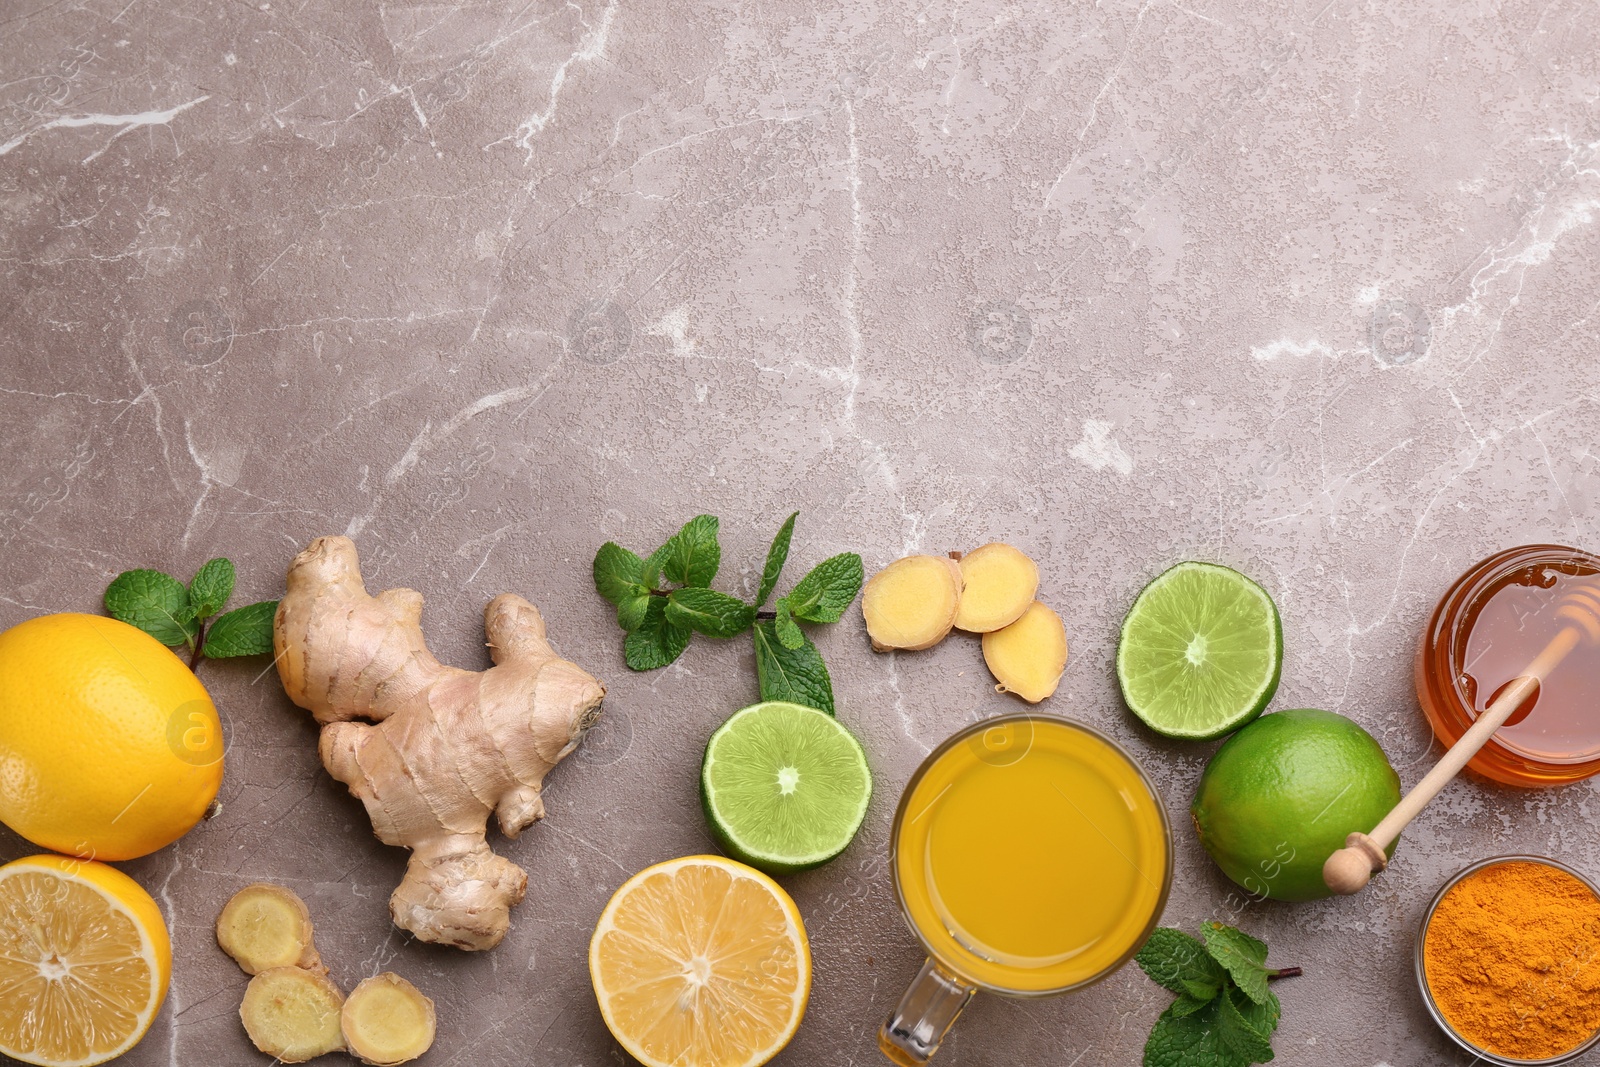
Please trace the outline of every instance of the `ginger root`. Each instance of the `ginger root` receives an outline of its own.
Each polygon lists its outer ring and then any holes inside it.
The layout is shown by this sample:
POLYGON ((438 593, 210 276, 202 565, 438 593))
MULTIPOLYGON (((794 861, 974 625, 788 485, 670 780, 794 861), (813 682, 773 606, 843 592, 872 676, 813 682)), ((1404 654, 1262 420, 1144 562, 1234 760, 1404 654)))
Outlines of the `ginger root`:
POLYGON ((581 668, 559 657, 546 640, 544 622, 534 605, 512 593, 496 596, 484 611, 492 668, 477 673, 443 665, 427 650, 420 624, 422 595, 410 589, 391 589, 372 597, 363 586, 355 546, 347 537, 319 537, 293 560, 275 620, 274 643, 279 676, 289 698, 323 724, 318 750, 326 770, 363 801, 379 840, 412 849, 406 875, 389 900, 393 921, 422 940, 473 950, 493 948, 507 934, 510 910, 526 892, 526 872, 492 851, 484 840, 491 812, 509 838, 543 816, 541 780, 597 720, 605 687, 581 668))
POLYGON ((985 662, 997 681, 996 691, 1013 693, 1031 703, 1038 703, 1054 693, 1064 670, 1068 652, 1065 631, 1060 616, 1040 602, 1034 601, 1020 618, 1003 628, 982 635, 982 648, 985 662))
POLYGON ((436 1026, 434 1003, 403 978, 388 972, 361 981, 345 1001, 341 1015, 342 1037, 350 1052, 366 1064, 390 1067, 415 1059, 427 1051, 434 1041, 436 1026))
POLYGON ((302 899, 288 888, 268 883, 254 883, 243 888, 232 897, 219 915, 216 926, 216 938, 219 945, 250 976, 278 967, 294 967, 327 973, 314 944, 310 914, 302 899))
POLYGON ((964 581, 954 627, 967 632, 985 633, 1000 629, 1016 621, 1034 601, 1039 582, 1038 568, 1030 557, 1010 545, 996 542, 984 545, 962 556, 958 564, 964 581))
POLYGON ((955 622, 962 595, 963 580, 960 566, 952 559, 923 555, 903 557, 887 565, 867 582, 862 593, 862 611, 874 651, 921 650, 939 643, 950 631, 955 622))
POLYGON ((345 1040, 341 1027, 341 1011, 347 1001, 338 988, 325 974, 293 966, 265 969, 252 978, 246 990, 239 1012, 244 1028, 257 1049, 285 1063, 299 1063, 345 1048, 345 1040))

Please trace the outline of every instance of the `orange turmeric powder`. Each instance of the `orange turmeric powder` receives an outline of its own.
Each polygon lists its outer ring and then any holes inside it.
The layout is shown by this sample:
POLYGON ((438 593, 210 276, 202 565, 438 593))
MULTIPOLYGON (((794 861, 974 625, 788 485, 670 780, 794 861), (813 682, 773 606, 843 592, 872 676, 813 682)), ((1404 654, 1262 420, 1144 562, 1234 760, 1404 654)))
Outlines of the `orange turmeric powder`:
POLYGON ((1514 861, 1483 868, 1460 881, 1441 900, 1427 926, 1423 944, 1425 981, 1437 1009, 1460 1036, 1485 1051, 1512 1058, 1542 1060, 1571 1050, 1600 1028, 1600 900, 1582 881, 1559 869, 1534 862, 1514 861))

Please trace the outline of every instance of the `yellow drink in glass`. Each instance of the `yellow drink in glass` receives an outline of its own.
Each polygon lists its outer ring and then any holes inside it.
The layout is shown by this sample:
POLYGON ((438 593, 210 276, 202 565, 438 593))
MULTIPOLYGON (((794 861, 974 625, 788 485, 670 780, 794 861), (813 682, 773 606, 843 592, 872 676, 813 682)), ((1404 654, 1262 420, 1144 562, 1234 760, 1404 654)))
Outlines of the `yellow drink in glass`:
POLYGON ((1171 838, 1163 804, 1137 765, 1113 741, 1091 728, 1052 716, 1023 714, 986 720, 958 733, 933 752, 910 780, 897 811, 892 838, 892 870, 906 920, 929 952, 929 963, 879 1038, 885 1052, 899 1063, 926 1062, 975 987, 1015 996, 1049 996, 1090 984, 1117 969, 1138 951, 1159 919, 1171 882, 1171 838))

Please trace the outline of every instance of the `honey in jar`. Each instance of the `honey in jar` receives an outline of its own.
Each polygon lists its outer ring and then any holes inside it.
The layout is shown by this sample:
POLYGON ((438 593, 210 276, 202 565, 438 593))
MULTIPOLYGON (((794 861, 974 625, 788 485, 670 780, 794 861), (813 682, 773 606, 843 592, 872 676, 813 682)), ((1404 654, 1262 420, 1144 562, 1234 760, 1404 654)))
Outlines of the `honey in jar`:
MULTIPOLYGON (((1508 549, 1480 562, 1459 577, 1436 605, 1423 636, 1414 667, 1418 700, 1437 737, 1446 746, 1452 745, 1490 704, 1499 691, 1522 673, 1563 625, 1555 619, 1556 604, 1579 583, 1600 583, 1600 557, 1571 547, 1541 544, 1508 549)), ((1578 781, 1600 772, 1600 648, 1586 641, 1571 651, 1467 765, 1492 780, 1515 786, 1546 786, 1578 781)))

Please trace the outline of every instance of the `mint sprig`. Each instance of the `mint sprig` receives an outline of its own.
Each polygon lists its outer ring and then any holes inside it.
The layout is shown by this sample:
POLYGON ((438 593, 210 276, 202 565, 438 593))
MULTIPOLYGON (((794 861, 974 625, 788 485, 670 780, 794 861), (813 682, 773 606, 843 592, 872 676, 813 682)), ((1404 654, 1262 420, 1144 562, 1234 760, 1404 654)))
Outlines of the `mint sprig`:
POLYGON ((277 601, 262 601, 219 615, 232 593, 236 576, 234 564, 224 557, 206 561, 187 585, 160 571, 147 569, 128 570, 118 575, 105 590, 104 605, 109 616, 138 628, 169 647, 182 645, 190 651, 191 668, 202 658, 226 658, 270 652, 277 601))
POLYGON ((798 622, 827 623, 838 621, 859 592, 864 578, 861 558, 855 553, 842 553, 817 564, 770 612, 761 610, 775 590, 788 557, 797 512, 785 519, 769 548, 754 604, 710 588, 722 562, 718 518, 708 515, 696 516, 646 558, 610 541, 600 547, 592 564, 597 592, 616 607, 618 624, 625 631, 624 654, 628 667, 641 671, 667 666, 681 655, 695 633, 724 640, 751 630, 754 640, 760 699, 793 701, 834 713, 831 680, 820 654, 798 622))
POLYGON ((1220 922, 1206 922, 1201 927, 1202 940, 1172 928, 1158 928, 1134 959, 1151 979, 1179 996, 1158 1018, 1147 1041, 1143 1058, 1144 1067, 1238 1067, 1269 1062, 1275 1057, 1270 1042, 1281 1016, 1280 1002, 1268 988, 1268 980, 1301 974, 1300 967, 1269 969, 1265 962, 1269 950, 1263 942, 1220 922))

